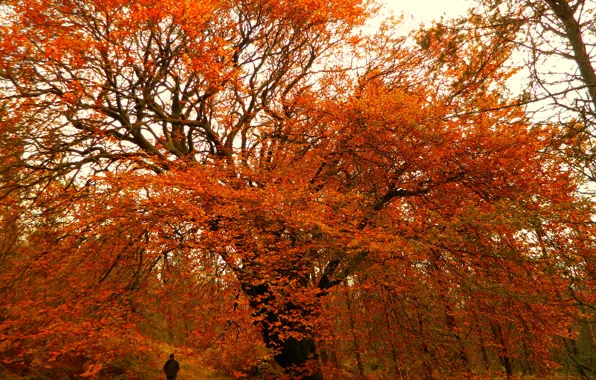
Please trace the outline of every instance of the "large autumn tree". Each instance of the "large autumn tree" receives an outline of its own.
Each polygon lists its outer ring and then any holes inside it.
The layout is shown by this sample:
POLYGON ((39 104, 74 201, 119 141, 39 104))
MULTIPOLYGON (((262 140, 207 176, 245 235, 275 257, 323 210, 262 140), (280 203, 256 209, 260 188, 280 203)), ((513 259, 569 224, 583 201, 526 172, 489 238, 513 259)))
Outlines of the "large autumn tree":
POLYGON ((2 222, 9 232, 2 247, 0 330, 3 349, 15 358, 32 357, 39 361, 77 354, 103 361, 114 336, 126 332, 129 344, 142 339, 142 323, 134 316, 166 299, 168 314, 194 308, 212 278, 231 304, 244 302, 264 343, 290 377, 323 378, 317 347, 331 320, 341 315, 327 302, 338 287, 364 283, 381 295, 413 293, 417 326, 422 332, 434 317, 445 321, 434 337, 447 335, 450 343, 437 350, 420 340, 420 376, 436 377, 433 366, 451 345, 465 368, 461 326, 475 324, 475 342, 496 346, 509 376, 515 348, 508 333, 532 334, 523 344, 537 363, 546 362, 558 336, 566 336, 574 306, 570 300, 569 273, 580 276, 585 267, 581 259, 592 253, 588 205, 575 195, 576 181, 557 156, 549 155, 552 129, 530 128, 524 113, 503 89, 513 70, 506 68, 513 31, 504 27, 499 33, 483 34, 479 28, 447 28, 440 24, 416 37, 417 45, 393 34, 390 23, 369 37, 357 33, 375 8, 373 3, 353 0, 260 1, 79 0, 8 0, 1 3, 0 78, 2 85, 2 222))

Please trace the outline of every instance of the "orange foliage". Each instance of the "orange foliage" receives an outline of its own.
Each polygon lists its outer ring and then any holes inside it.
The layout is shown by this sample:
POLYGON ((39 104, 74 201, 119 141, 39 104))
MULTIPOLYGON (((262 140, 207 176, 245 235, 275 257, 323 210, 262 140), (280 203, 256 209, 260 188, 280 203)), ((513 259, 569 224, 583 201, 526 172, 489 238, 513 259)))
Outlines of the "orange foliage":
MULTIPOLYGON (((530 127, 524 113, 502 90, 512 71, 503 66, 510 53, 507 34, 480 35, 475 28, 454 28, 439 24, 416 37, 418 46, 392 34, 388 23, 374 36, 357 36, 353 30, 367 18, 373 4, 355 0, 239 1, 7 0, 2 5, 0 69, 4 107, 1 122, 2 223, 7 231, 0 264, 0 347, 5 367, 22 374, 47 366, 85 377, 109 376, 107 369, 120 355, 136 356, 159 342, 199 351, 206 365, 220 367, 238 375, 272 357, 291 378, 343 377, 375 367, 378 376, 455 377, 490 369, 495 359, 508 369, 517 357, 542 367, 551 365, 550 350, 566 337, 576 310, 569 283, 582 280, 584 265, 592 257, 590 205, 576 195, 577 182, 559 159, 550 155, 551 131, 530 127), (351 371, 344 364, 354 360, 357 368, 351 371)), ((588 298, 591 289, 576 289, 588 298)))

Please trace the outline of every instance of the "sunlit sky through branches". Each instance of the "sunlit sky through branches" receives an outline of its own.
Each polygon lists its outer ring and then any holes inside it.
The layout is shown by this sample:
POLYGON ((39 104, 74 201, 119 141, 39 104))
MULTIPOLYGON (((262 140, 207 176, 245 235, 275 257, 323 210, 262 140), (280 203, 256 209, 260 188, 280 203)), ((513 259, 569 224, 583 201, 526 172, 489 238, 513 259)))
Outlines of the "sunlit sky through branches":
MULTIPOLYGON (((448 19, 465 16, 468 10, 478 4, 472 0, 379 0, 383 7, 379 14, 378 19, 382 19, 392 14, 396 16, 403 14, 404 18, 403 24, 403 33, 419 28, 422 24, 430 25, 433 20, 448 19)), ((528 79, 531 75, 526 67, 530 64, 525 61, 529 58, 518 51, 514 55, 510 65, 521 66, 522 70, 508 81, 508 89, 513 94, 520 94, 528 88, 528 79)), ((544 69, 548 71, 553 78, 558 76, 562 77, 563 85, 554 87, 555 91, 565 89, 566 73, 573 72, 578 69, 573 62, 564 60, 558 57, 550 57, 544 69)), ((532 113, 534 120, 540 121, 549 120, 557 113, 557 109, 548 106, 548 98, 544 101, 528 104, 528 111, 532 113)), ((376 27, 372 22, 371 27, 376 27)))
POLYGON ((417 26, 421 23, 428 23, 433 20, 437 20, 442 16, 448 18, 464 15, 469 8, 474 4, 468 0, 382 0, 381 3, 388 12, 393 12, 397 14, 403 13, 405 17, 405 21, 413 27, 417 26))

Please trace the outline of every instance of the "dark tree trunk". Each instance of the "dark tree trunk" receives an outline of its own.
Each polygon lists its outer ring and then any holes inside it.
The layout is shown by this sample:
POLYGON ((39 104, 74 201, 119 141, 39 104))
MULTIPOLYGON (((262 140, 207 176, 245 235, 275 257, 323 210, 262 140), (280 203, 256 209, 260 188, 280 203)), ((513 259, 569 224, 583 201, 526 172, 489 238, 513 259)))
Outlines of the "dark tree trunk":
POLYGON ((321 375, 316 362, 316 346, 314 341, 312 338, 297 340, 293 338, 290 338, 284 341, 275 342, 271 342, 274 343, 271 347, 280 347, 278 353, 274 357, 277 363, 287 372, 291 374, 297 374, 301 372, 300 369, 296 372, 295 368, 301 368, 311 359, 315 362, 314 371, 312 371, 307 375, 301 378, 305 380, 323 380, 323 376, 321 375))
POLYGON ((346 298, 346 303, 348 314, 348 318, 352 340, 353 341, 355 357, 360 377, 364 379, 364 367, 361 354, 361 350, 359 345, 355 330, 356 330, 355 323, 353 315, 352 299, 349 292, 348 285, 347 281, 344 281, 344 291, 346 298))
POLYGON ((579 69, 583 81, 587 87, 592 103, 596 111, 596 72, 588 49, 582 35, 582 26, 575 17, 575 12, 568 1, 552 0, 545 0, 545 2, 555 14, 561 22, 563 26, 565 35, 571 46, 573 53, 573 57, 579 69))
POLYGON ((583 367, 578 361, 577 359, 579 355, 579 351, 575 340, 566 338, 565 341, 569 356, 572 360, 576 366, 576 370, 582 379, 590 379, 583 367))
POLYGON ((501 327, 498 325, 491 323, 490 327, 492 332, 494 336, 501 345, 501 353, 499 356, 500 361, 503 366, 504 367, 507 379, 511 379, 513 376, 513 368, 512 359, 510 356, 507 345, 505 341, 501 327))
POLYGON ((275 299, 274 295, 267 283, 247 285, 243 284, 243 288, 248 297, 255 323, 261 330, 264 342, 268 348, 275 350, 274 360, 293 378, 298 378, 306 380, 323 380, 317 358, 316 345, 311 328, 307 322, 313 318, 316 311, 315 305, 302 305, 287 301, 281 303, 275 299), (288 333, 294 333, 299 338, 287 337, 288 333))

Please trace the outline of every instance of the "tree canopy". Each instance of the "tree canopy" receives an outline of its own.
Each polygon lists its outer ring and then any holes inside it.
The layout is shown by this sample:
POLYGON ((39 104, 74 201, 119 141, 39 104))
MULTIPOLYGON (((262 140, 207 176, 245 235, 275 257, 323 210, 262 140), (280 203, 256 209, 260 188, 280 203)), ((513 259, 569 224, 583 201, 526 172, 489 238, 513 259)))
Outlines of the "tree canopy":
MULTIPOLYGON (((577 140, 564 123, 534 124, 506 83, 517 71, 509 64, 521 27, 508 23, 486 25, 487 19, 473 14, 465 21, 441 22, 406 37, 396 34, 397 21, 387 20, 374 34, 361 31, 379 7, 373 2, 354 0, 172 1, 168 0, 6 0, 0 4, 0 221, 3 233, 0 243, 0 346, 4 368, 13 374, 46 373, 56 376, 110 377, 127 370, 130 377, 149 378, 137 362, 164 343, 241 378, 270 358, 276 362, 273 377, 315 379, 372 376, 379 378, 430 378, 490 376, 496 372, 543 374, 566 363, 560 349, 575 344, 575 322, 590 313, 594 298, 593 203, 578 192, 583 180, 569 165, 568 150, 577 140)), ((581 374, 595 370, 584 363, 581 374)))

